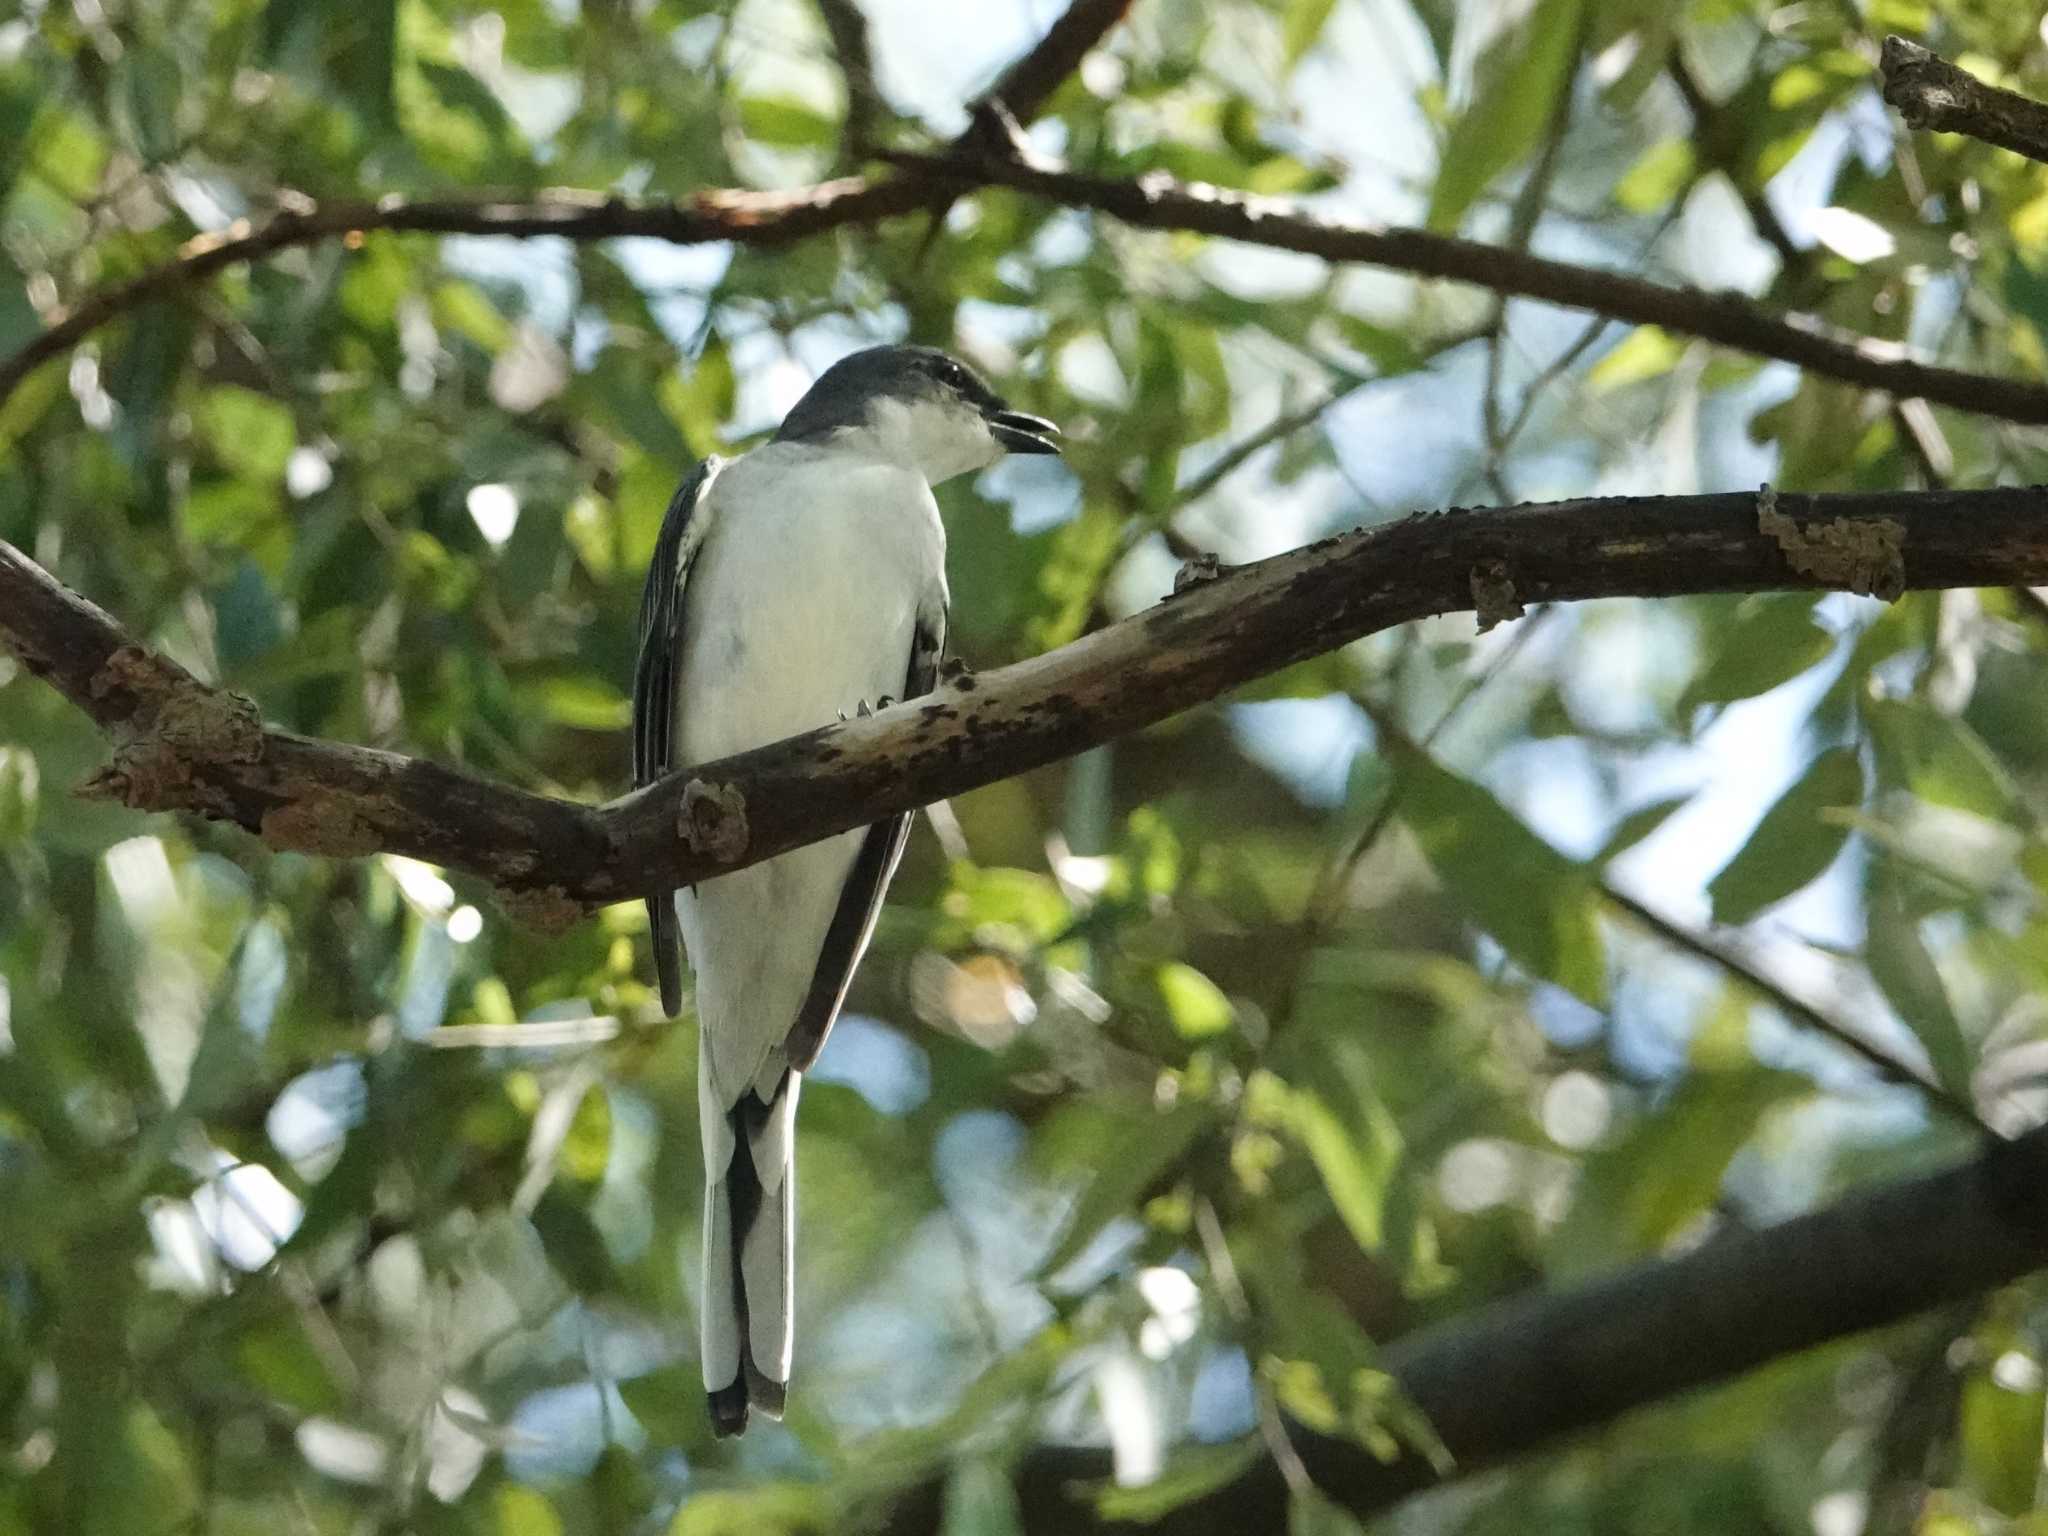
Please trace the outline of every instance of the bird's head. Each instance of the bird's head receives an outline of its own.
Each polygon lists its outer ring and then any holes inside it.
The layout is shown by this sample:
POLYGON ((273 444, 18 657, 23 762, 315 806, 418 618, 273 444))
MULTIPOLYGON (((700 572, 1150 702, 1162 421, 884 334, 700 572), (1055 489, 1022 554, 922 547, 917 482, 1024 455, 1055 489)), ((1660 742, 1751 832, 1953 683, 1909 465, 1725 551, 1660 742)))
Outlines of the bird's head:
POLYGON ((791 411, 776 435, 778 440, 816 442, 852 433, 876 456, 913 466, 933 485, 959 474, 984 468, 1006 453, 1058 453, 1058 428, 1047 420, 1012 410, 973 370, 937 349, 906 345, 876 347, 852 354, 830 367, 791 411))

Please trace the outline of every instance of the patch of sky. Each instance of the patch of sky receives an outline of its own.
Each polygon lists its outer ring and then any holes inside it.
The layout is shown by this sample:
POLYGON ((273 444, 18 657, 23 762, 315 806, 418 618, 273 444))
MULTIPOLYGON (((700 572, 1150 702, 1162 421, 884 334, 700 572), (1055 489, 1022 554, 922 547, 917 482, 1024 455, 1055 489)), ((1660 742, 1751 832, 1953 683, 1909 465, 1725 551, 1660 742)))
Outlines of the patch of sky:
POLYGON ((577 1479, 588 1476, 607 1444, 618 1444, 637 1453, 646 1444, 646 1433, 612 1383, 583 1382, 536 1391, 521 1401, 507 1421, 503 1453, 507 1473, 522 1481, 577 1479))
POLYGON ((266 918, 252 923, 244 938, 235 976, 236 1009, 243 1030, 258 1042, 266 1038, 287 978, 288 953, 278 925, 266 918))
POLYGON ((453 978, 457 950, 440 921, 417 921, 398 1006, 395 1011, 397 1027, 404 1038, 418 1040, 438 1027, 446 1010, 448 990, 453 978))
POLYGON ((623 237, 606 242, 604 248, 644 297, 665 338, 683 349, 695 346, 706 315, 706 297, 722 279, 730 263, 733 250, 726 244, 679 245, 650 237, 623 237))
POLYGON ((1439 80, 1434 50, 1411 5, 1402 0, 1365 0, 1333 7, 1318 45, 1302 60, 1290 85, 1290 100, 1298 115, 1301 138, 1350 167, 1343 185, 1311 200, 1320 212, 1376 220, 1419 221, 1426 208, 1430 171, 1437 159, 1439 138, 1420 106, 1422 89, 1439 80))
POLYGON ((1057 11, 1051 4, 1010 0, 962 5, 958 0, 897 0, 871 9, 872 52, 877 66, 878 84, 886 98, 940 135, 953 135, 967 125, 965 106, 1007 63, 1039 39, 1057 11))
POLYGON ((1257 1424, 1257 1400, 1249 1361, 1242 1348, 1226 1347, 1210 1351, 1197 1374, 1190 1392, 1186 1412, 1190 1436, 1207 1444, 1227 1441, 1249 1434, 1257 1424))
POLYGON ((312 1180, 322 1176, 339 1156, 345 1135, 362 1121, 367 1107, 367 1090, 362 1062, 349 1056, 298 1075, 278 1095, 266 1117, 266 1132, 274 1148, 293 1165, 302 1178, 312 1180))
POLYGON ((1330 410, 1331 437, 1348 479, 1373 506, 1397 513, 1438 504, 1445 484, 1459 478, 1484 452, 1479 414, 1470 408, 1485 384, 1485 359, 1481 348, 1467 346, 1442 357, 1428 370, 1387 380, 1350 396, 1330 410))
POLYGON ((827 1041, 825 1049, 805 1076, 812 1081, 837 1083, 853 1088, 879 1113, 899 1116, 911 1112, 929 1097, 931 1082, 929 1055, 896 1029, 869 1017, 850 1013, 842 1014, 827 1041))
POLYGON ((1029 1135, 1014 1117, 995 1111, 973 1111, 952 1118, 933 1141, 932 1174, 951 1217, 969 1231, 982 1262, 995 1274, 1013 1276, 1023 1274, 1048 1247, 1050 1222, 1046 1219, 1061 1202, 1030 1180, 1024 1165, 1029 1135))
POLYGON ((1374 739, 1371 726, 1363 711, 1348 698, 1332 695, 1318 698, 1281 699, 1232 704, 1225 707, 1231 730, 1249 756, 1276 774, 1307 805, 1330 808, 1343 802, 1354 757, 1374 739))
POLYGON ((557 236, 528 237, 460 235, 445 237, 441 245, 442 263, 451 270, 493 285, 508 285, 521 293, 526 317, 545 332, 559 335, 568 324, 576 300, 577 288, 571 243, 557 236))

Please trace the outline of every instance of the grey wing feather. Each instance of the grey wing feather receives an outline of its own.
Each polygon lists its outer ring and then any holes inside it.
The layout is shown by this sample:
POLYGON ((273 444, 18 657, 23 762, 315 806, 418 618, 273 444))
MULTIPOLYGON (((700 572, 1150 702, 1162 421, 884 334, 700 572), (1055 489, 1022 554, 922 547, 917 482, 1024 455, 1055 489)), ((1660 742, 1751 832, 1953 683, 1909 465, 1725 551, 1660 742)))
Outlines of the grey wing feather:
MULTIPOLYGON (((904 851, 913 813, 904 813, 869 827, 845 883, 803 1004, 783 1046, 791 1068, 806 1072, 822 1049, 839 1012, 854 971, 872 935, 888 884, 904 851)), ((933 691, 945 640, 946 614, 943 603, 935 603, 919 613, 907 666, 903 698, 915 698, 933 691)))
MULTIPOLYGON (((686 477, 666 510, 642 596, 632 702, 633 779, 636 788, 653 782, 672 768, 675 733, 675 685, 688 572, 711 521, 704 494, 722 463, 716 457, 705 460, 686 477)), ((663 1010, 673 1018, 681 1009, 680 940, 671 891, 649 893, 646 898, 663 1010)))

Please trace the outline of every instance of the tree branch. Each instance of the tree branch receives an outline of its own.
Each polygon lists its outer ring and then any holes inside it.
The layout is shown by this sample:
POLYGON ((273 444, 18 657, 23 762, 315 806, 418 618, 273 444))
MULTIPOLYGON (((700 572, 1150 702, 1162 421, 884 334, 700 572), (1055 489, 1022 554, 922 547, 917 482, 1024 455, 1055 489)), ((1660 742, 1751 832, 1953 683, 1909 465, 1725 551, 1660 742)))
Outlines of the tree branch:
MULTIPOLYGON (((896 176, 851 177, 785 192, 704 191, 688 202, 647 204, 558 190, 532 202, 404 201, 295 206, 254 228, 243 222, 187 243, 176 259, 128 283, 90 295, 0 365, 0 402, 36 367, 119 315, 240 261, 361 230, 514 235, 549 234, 580 241, 641 234, 679 245, 723 241, 746 246, 775 247, 837 228, 869 225, 985 187, 1002 186, 1073 208, 1100 211, 1140 228, 1183 231, 1472 284, 1503 295, 1532 299, 1693 336, 1737 350, 1793 363, 1816 375, 2020 423, 2048 424, 2048 385, 1937 366, 1916 359, 1904 345, 1856 335, 1807 315, 1777 316, 1739 295, 1663 286, 1633 277, 1416 229, 1344 224, 1297 212, 1284 203, 1158 176, 1130 182, 956 149, 937 155, 895 154, 896 176)), ((1101 1, 1078 0, 1068 17, 1101 1)))
POLYGON ((1010 66, 974 108, 978 119, 995 104, 1017 122, 1028 122, 1037 116, 1058 86, 1078 68, 1083 58, 1125 17, 1133 0, 1075 0, 1030 52, 1010 66))
MULTIPOLYGON (((1529 1293, 1385 1346, 1379 1361, 1427 1418, 1455 1460, 1454 1478, 1538 1449, 1573 1433, 1786 1356, 1996 1288, 2048 1263, 2048 1128, 1988 1148, 1963 1167, 1857 1194, 1803 1217, 1759 1230, 1727 1228, 1684 1257, 1642 1263, 1562 1294, 1529 1293)), ((1355 1442, 1296 1430, 1292 1443, 1321 1491, 1359 1516, 1374 1514, 1441 1480, 1425 1458, 1410 1452, 1384 1463, 1355 1442)), ((1079 1533, 1112 1526, 1095 1510, 1088 1487, 1110 1476, 1105 1452, 1043 1448, 1026 1456, 1015 1473, 1025 1530, 1079 1533)), ((1208 1536, 1218 1530, 1285 1530, 1288 1492, 1273 1462, 1262 1460, 1251 1472, 1145 1527, 1152 1536, 1208 1536)), ((913 1489, 896 1507, 888 1528, 903 1535, 940 1529, 941 1485, 913 1489)))
POLYGON ((1884 99, 1898 110, 1906 123, 1915 130, 1956 133, 1974 138, 2042 163, 2048 163, 2048 106, 1983 82, 1921 46, 1893 34, 1883 41, 1880 64, 1884 99))
POLYGON ((885 105, 875 75, 868 22, 857 0, 815 0, 838 62, 847 97, 841 147, 841 161, 859 163, 875 145, 875 121, 885 105))
POLYGON ((572 921, 582 907, 693 882, 1044 764, 1146 727, 1294 663, 1414 618, 1472 609, 1479 593, 1492 609, 1600 597, 1843 588, 1895 596, 1905 589, 2048 583, 2048 490, 2006 489, 1809 497, 1746 494, 1593 500, 1410 517, 1231 570, 1062 648, 993 672, 955 679, 933 695, 676 774, 601 808, 526 793, 422 760, 260 728, 252 705, 208 688, 140 648, 111 618, 0 542, 0 642, 114 735, 116 755, 87 790, 146 810, 188 810, 241 825, 274 846, 336 856, 395 851, 483 876, 509 892, 518 913, 539 921, 572 921))
POLYGON ((1918 362, 1904 346, 1847 332, 1809 315, 1776 316, 1741 295, 1663 286, 1621 273, 1595 269, 1417 229, 1337 223, 1297 212, 1284 202, 1149 175, 1137 182, 1103 178, 1008 158, 964 165, 957 158, 897 155, 894 162, 934 178, 960 176, 967 185, 1003 185, 1068 207, 1098 210, 1136 227, 1193 232, 1345 262, 1357 262, 1472 284, 1504 295, 1532 299, 1689 335, 1745 352, 1793 363, 1811 373, 2013 421, 2048 424, 2048 387, 1918 362))
POLYGON ((319 203, 296 196, 259 226, 245 219, 186 242, 175 258, 125 283, 97 291, 54 317, 46 329, 0 364, 0 402, 32 371, 121 315, 241 262, 261 259, 286 249, 367 231, 520 236, 553 235, 583 242, 638 234, 680 245, 721 242, 766 248, 853 224, 868 225, 946 198, 947 192, 896 176, 842 178, 788 191, 706 190, 687 202, 638 202, 559 189, 527 201, 386 199, 319 203))

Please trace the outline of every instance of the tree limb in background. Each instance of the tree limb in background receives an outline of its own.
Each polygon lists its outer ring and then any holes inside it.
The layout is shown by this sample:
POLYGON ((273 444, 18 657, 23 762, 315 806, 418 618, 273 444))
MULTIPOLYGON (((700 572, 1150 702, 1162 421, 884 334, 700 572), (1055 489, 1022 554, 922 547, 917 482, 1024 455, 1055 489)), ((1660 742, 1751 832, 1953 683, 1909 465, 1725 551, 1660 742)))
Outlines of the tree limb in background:
MULTIPOLYGON (((2048 1127, 1988 1148, 1964 1167, 1863 1192, 1794 1220, 1757 1230, 1726 1228, 1684 1257, 1643 1263, 1563 1293, 1523 1295, 1385 1346, 1378 1359, 1442 1438, 1459 1478, 1625 1414, 1792 1354, 1996 1288, 2048 1262, 2048 1127)), ((1383 1463, 1357 1442, 1293 1430, 1293 1444, 1321 1492, 1359 1516, 1371 1515, 1444 1480, 1419 1453, 1383 1463)), ((1110 1476, 1106 1452, 1042 1449, 1028 1454, 1015 1471, 1024 1530, 1085 1533, 1111 1526, 1093 1507, 1088 1486, 1110 1476)), ((1288 1492, 1275 1465, 1263 1460, 1242 1477, 1142 1528, 1153 1536, 1213 1536, 1213 1532, 1287 1530, 1288 1492)), ((904 1536, 940 1530, 942 1489, 936 1483, 915 1489, 895 1510, 887 1528, 904 1536)))
POLYGON ((1773 493, 1621 498, 1412 516, 1201 579, 1156 606, 1053 651, 989 673, 956 677, 936 694, 672 775, 602 808, 528 793, 419 759, 262 728, 251 704, 205 686, 138 646, 116 621, 0 542, 0 642, 115 736, 116 756, 89 788, 141 810, 187 810, 242 826, 276 847, 334 856, 399 852, 493 880, 520 915, 544 924, 572 922, 587 906, 690 883, 1072 755, 1151 725, 1305 659, 1415 618, 1474 609, 1495 622, 1517 616, 1525 604, 1620 596, 1847 589, 1894 597, 1905 590, 2048 583, 2047 490, 2007 488, 1806 497, 1773 493))
MULTIPOLYGON (((1094 176, 958 146, 939 155, 892 154, 898 173, 880 178, 852 177, 783 192, 708 190, 679 203, 643 203, 560 191, 529 202, 419 201, 299 205, 254 228, 243 222, 188 243, 178 258, 123 285, 89 295, 0 365, 0 401, 36 367, 122 314, 235 263, 358 231, 385 230, 456 234, 551 235, 581 242, 636 234, 679 244, 722 242, 771 248, 841 227, 866 226, 996 185, 1070 208, 1100 211, 1136 227, 1181 231, 1471 284, 1501 295, 1531 299, 1696 337, 1736 350, 1796 364, 1811 374, 2019 423, 2048 424, 2048 385, 1932 365, 1902 345, 1847 332, 1807 315, 1778 316, 1742 296, 1677 287, 1417 229, 1345 224, 1300 212, 1283 202, 1153 175, 1137 181, 1094 176)), ((998 121, 985 111, 976 124, 998 121)))
POLYGON ((1010 117, 1024 123, 1037 116, 1056 89, 1077 69, 1085 56, 1128 12, 1133 0, 1074 0, 1035 48, 1008 68, 975 107, 977 119, 996 104, 1010 117))
POLYGON ((847 95, 840 154, 841 161, 858 163, 874 148, 876 120, 886 106, 877 85, 867 19, 856 0, 816 0, 818 11, 829 35, 847 95))
POLYGON ((1153 175, 1134 181, 1097 177, 1011 158, 963 165, 956 157, 892 156, 897 163, 936 178, 960 175, 968 184, 1008 186, 1069 208, 1101 211, 1135 227, 1200 233, 1240 242, 1466 283, 1511 297, 1531 299, 1696 337, 1736 350, 1793 363, 1814 374, 2018 422, 2048 424, 2048 386, 1936 366, 1915 359, 1906 346, 1847 332, 1811 316, 1779 317, 1740 295, 1661 285, 1634 277, 1412 228, 1344 224, 1298 212, 1284 202, 1153 175))
POLYGON ((1894 35, 1885 38, 1880 55, 1884 97, 1915 130, 1957 133, 2048 164, 2048 107, 2014 92, 1990 86, 1919 45, 1894 35))
MULTIPOLYGON (((0 362, 0 404, 43 362, 70 349, 91 332, 134 309, 234 265, 296 247, 371 230, 446 234, 553 235, 582 242, 638 234, 682 245, 722 242, 770 248, 850 225, 869 225, 922 208, 941 209, 959 194, 902 177, 846 177, 788 191, 706 189, 687 202, 639 203, 563 189, 527 201, 382 199, 320 203, 287 193, 278 210, 259 226, 246 218, 186 242, 174 259, 123 284, 95 292, 47 318, 47 329, 0 362)), ((989 109, 996 105, 1013 120, 1029 122, 1060 83, 1127 11, 1131 0, 1075 0, 1034 47, 1009 66, 954 147, 964 152, 982 134, 989 109)), ((879 99, 868 52, 866 24, 855 0, 819 0, 845 75, 849 95, 846 148, 863 151, 879 99)))

